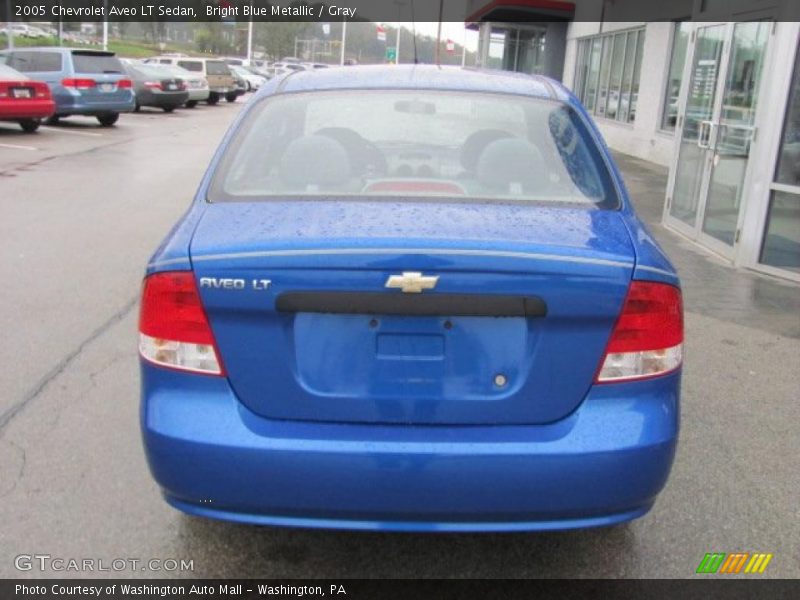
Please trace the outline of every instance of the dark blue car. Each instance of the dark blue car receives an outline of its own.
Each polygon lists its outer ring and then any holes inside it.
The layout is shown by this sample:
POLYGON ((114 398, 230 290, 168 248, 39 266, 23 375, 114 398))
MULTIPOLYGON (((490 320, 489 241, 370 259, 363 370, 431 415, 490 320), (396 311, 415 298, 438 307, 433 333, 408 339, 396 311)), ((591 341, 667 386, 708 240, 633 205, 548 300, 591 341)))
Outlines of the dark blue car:
POLYGON ((668 478, 677 442, 683 333, 681 293, 673 267, 635 214, 621 178, 595 126, 575 98, 562 85, 541 77, 432 66, 392 66, 301 71, 269 82, 246 107, 223 140, 188 211, 153 256, 144 281, 140 321, 143 439, 152 472, 170 505, 194 515, 258 524, 384 530, 456 531, 548 530, 616 524, 646 514, 668 478))

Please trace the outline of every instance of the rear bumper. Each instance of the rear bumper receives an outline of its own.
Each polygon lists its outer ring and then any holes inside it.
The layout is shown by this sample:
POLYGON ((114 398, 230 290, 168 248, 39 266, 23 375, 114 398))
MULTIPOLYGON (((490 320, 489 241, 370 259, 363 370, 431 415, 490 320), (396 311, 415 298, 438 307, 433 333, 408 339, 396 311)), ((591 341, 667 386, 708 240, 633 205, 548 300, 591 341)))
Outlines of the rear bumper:
POLYGON ((272 525, 381 530, 428 531, 507 531, 564 529, 615 524, 641 516, 648 511, 669 475, 677 441, 679 374, 644 382, 595 387, 577 411, 556 423, 531 426, 425 427, 311 423, 269 420, 253 414, 238 402, 224 379, 179 374, 143 364, 143 399, 141 416, 144 442, 150 468, 169 503, 187 513, 232 521, 272 525))
POLYGON ((16 102, 0 103, 0 120, 40 119, 51 116, 55 110, 55 105, 53 101, 49 99, 31 99, 24 102, 16 102))
POLYGON ((141 106, 156 107, 160 108, 165 107, 177 107, 186 102, 189 98, 189 94, 187 91, 171 92, 163 92, 148 90, 137 92, 137 100, 141 106))
POLYGON ((94 98, 88 99, 79 94, 65 91, 55 94, 56 102, 56 115, 62 116, 69 115, 85 115, 94 116, 112 113, 132 112, 135 107, 135 97, 132 91, 115 93, 113 98, 101 100, 94 98))
POLYGON ((200 89, 192 89, 188 90, 188 101, 203 101, 207 100, 210 94, 210 90, 207 88, 200 89))

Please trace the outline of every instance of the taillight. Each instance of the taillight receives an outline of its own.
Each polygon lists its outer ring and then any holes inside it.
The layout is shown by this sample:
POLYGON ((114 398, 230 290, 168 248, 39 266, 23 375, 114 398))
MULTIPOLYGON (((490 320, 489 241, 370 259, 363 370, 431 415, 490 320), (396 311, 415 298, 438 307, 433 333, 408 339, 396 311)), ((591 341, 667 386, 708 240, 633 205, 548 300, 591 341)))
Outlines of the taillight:
POLYGON ((44 98, 50 98, 51 96, 49 87, 46 83, 38 82, 33 82, 36 96, 44 98))
POLYGON ((156 89, 161 90, 162 86, 160 82, 149 81, 145 81, 143 84, 146 88, 151 89, 156 89))
POLYGON ((144 279, 139 326, 140 335, 139 348, 141 356, 146 360, 159 365, 182 370, 215 375, 224 375, 224 371, 209 322, 202 304, 192 273, 185 271, 155 273, 144 279))
POLYGON ((132 88, 132 81, 129 79, 122 79, 117 82, 117 87, 121 89, 127 89, 132 88))
POLYGON ((80 89, 90 89, 96 87, 96 81, 92 79, 72 78, 67 78, 62 80, 62 85, 65 87, 80 89))
POLYGON ((680 367, 682 359, 683 327, 683 315, 681 293, 677 287, 661 283, 632 281, 621 312, 613 331, 599 370, 595 379, 596 383, 607 383, 647 378, 666 374, 680 367))

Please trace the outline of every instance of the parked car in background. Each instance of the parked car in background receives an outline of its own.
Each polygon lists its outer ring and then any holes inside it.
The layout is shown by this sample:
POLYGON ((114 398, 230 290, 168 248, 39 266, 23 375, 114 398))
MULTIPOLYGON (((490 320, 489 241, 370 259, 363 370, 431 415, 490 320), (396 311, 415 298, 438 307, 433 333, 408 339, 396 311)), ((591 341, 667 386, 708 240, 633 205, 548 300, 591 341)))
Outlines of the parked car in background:
POLYGON ((220 60, 221 60, 230 66, 250 67, 262 62, 264 61, 250 60, 246 58, 236 57, 221 57, 220 60))
POLYGON ((17 122, 25 132, 31 133, 37 130, 42 119, 50 117, 55 111, 55 105, 50 92, 49 87, 46 83, 33 80, 19 72, 4 64, 0 64, 0 120, 17 122))
POLYGON ((4 51, 0 53, 8 65, 35 80, 47 83, 56 105, 55 113, 48 121, 55 124, 60 118, 76 115, 95 116, 102 126, 112 126, 118 119, 120 113, 133 111, 135 107, 135 96, 129 79, 122 64, 113 52, 57 47, 32 47, 4 51))
POLYGON ((272 68, 277 69, 281 69, 294 71, 307 70, 303 64, 292 62, 277 62, 272 65, 272 68))
POLYGON ((0 32, 8 36, 10 32, 15 36, 27 38, 36 38, 47 37, 48 33, 39 27, 37 26, 24 23, 7 23, 0 31, 0 32))
POLYGON ((162 69, 176 77, 181 79, 186 83, 186 87, 188 94, 188 98, 185 104, 186 108, 194 108, 198 102, 207 101, 210 94, 208 82, 204 76, 194 73, 176 65, 155 63, 147 63, 148 67, 162 69))
POLYGON ((209 95, 206 101, 209 105, 217 104, 223 97, 232 103, 238 96, 235 79, 227 64, 223 60, 169 55, 161 55, 143 60, 144 63, 172 64, 205 77, 209 86, 209 95))
POLYGON ((273 65, 269 67, 264 68, 263 72, 266 77, 270 78, 277 77, 291 73, 295 72, 295 70, 273 65))
POLYGON ((188 101, 189 93, 184 80, 157 66, 130 62, 125 64, 125 68, 133 83, 136 96, 136 108, 137 112, 141 107, 153 107, 160 108, 166 112, 171 112, 188 101))
POLYGON ((235 102, 238 97, 244 95, 248 90, 248 84, 244 77, 233 71, 231 71, 235 81, 234 90, 233 94, 227 94, 225 99, 229 102, 235 102))
POLYGON ((536 76, 439 66, 401 65, 297 73, 256 93, 225 137, 189 209, 151 258, 144 281, 140 314, 141 424, 148 463, 169 504, 192 515, 262 525, 435 532, 551 530, 616 525, 647 514, 668 479, 678 441, 683 322, 680 282, 675 270, 635 212, 614 159, 580 101, 559 82, 536 76))
POLYGON ((244 80, 246 84, 246 91, 254 91, 260 88, 267 80, 267 78, 253 72, 249 69, 245 67, 233 65, 228 65, 235 75, 244 80))

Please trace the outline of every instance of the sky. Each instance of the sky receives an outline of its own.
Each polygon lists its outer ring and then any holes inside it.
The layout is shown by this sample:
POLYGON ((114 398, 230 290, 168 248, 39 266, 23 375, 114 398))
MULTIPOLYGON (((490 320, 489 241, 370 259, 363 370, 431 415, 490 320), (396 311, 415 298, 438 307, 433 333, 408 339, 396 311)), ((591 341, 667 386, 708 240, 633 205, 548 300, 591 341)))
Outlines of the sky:
MULTIPOLYGON (((457 22, 442 22, 442 40, 450 39, 459 44, 465 44, 468 51, 473 51, 477 50, 478 40, 478 31, 467 30, 463 23, 457 22)), ((436 38, 438 22, 416 22, 416 29, 417 33, 430 36, 436 38)), ((410 31, 412 30, 412 22, 406 22, 398 23, 383 23, 395 27, 399 24, 410 31)), ((393 40, 387 40, 388 43, 393 40)))

